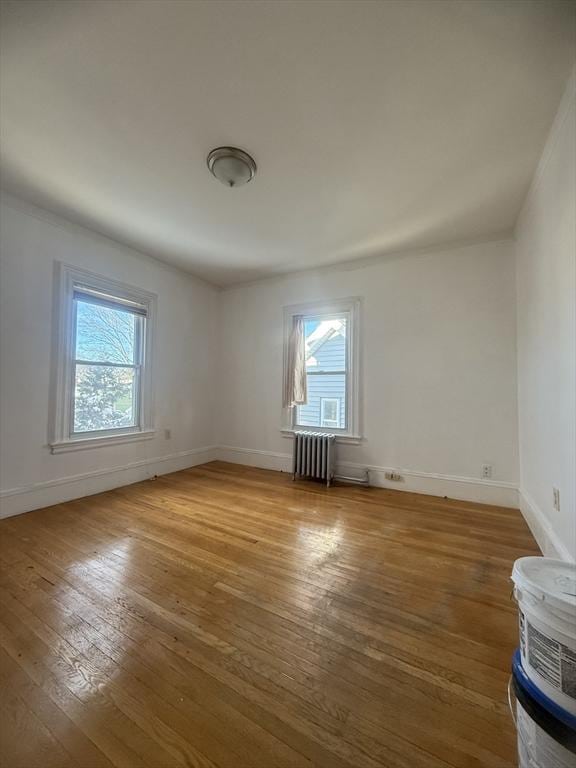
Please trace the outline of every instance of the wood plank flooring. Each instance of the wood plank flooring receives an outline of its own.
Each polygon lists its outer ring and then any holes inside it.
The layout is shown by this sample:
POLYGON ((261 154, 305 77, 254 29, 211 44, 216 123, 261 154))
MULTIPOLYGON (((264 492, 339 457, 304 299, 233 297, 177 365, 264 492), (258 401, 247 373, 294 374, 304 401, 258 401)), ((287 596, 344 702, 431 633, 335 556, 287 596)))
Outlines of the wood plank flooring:
POLYGON ((509 579, 513 559, 538 551, 518 511, 386 490, 344 486, 328 489, 278 473, 215 462, 187 471, 0 521, 0 644, 0 755, 3 768, 170 768, 182 765, 197 768, 433 768, 463 767, 514 768, 515 737, 505 698, 510 658, 517 641, 516 615, 509 579))

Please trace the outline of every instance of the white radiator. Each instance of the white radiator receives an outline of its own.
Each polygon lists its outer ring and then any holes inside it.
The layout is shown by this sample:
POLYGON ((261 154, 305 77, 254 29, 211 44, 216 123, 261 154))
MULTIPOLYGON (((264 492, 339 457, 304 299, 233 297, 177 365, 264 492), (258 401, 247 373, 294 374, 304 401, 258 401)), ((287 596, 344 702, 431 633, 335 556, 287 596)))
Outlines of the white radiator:
POLYGON ((299 431, 294 433, 293 457, 293 480, 298 476, 311 478, 325 481, 329 488, 334 477, 335 451, 335 435, 331 434, 299 431))

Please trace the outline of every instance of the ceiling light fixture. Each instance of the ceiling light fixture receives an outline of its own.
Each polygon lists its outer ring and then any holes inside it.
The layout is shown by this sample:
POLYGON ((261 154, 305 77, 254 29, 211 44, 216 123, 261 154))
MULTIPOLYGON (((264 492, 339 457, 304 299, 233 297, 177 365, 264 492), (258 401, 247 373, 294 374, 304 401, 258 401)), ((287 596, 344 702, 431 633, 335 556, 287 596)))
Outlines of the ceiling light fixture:
POLYGON ((213 175, 220 181, 227 186, 232 187, 240 186, 252 180, 256 172, 257 167, 253 158, 248 154, 242 150, 234 147, 220 147, 212 150, 208 155, 207 160, 208 167, 213 175))

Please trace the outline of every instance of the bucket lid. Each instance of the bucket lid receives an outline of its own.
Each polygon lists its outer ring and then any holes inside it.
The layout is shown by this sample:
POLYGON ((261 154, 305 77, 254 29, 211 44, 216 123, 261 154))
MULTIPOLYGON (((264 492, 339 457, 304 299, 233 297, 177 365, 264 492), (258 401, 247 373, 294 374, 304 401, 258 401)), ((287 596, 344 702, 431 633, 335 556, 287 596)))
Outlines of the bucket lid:
POLYGON ((572 616, 576 605, 576 565, 558 559, 532 556, 517 559, 514 564, 512 574, 512 579, 517 586, 528 590, 539 599, 548 603, 562 610, 569 610, 572 616))

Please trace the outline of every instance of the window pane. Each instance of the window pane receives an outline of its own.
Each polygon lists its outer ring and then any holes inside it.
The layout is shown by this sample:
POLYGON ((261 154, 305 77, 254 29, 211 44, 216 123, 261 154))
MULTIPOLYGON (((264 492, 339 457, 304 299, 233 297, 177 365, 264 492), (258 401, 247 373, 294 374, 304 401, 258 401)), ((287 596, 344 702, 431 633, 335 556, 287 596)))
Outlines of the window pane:
POLYGON ((74 432, 83 432, 136 426, 136 412, 134 392, 135 370, 131 368, 110 367, 102 365, 83 365, 77 364, 76 369, 74 414, 74 432))
POLYGON ((306 342, 307 370, 311 371, 346 371, 346 366, 347 326, 346 317, 337 317, 330 319, 319 320, 311 318, 305 321, 305 338, 306 342))
POLYGON ((324 426, 332 426, 337 425, 339 416, 339 399, 333 399, 323 398, 321 401, 321 418, 324 426))
POLYGON ((315 318, 311 317, 305 320, 306 359, 307 371, 308 400, 307 405, 297 407, 296 422, 298 426, 346 429, 346 398, 347 324, 347 316, 336 316, 329 319, 315 318))
POLYGON ((308 399, 307 405, 297 407, 297 425, 309 427, 325 427, 342 429, 346 428, 346 374, 327 374, 321 375, 307 374, 308 399))
POLYGON ((134 314, 124 311, 101 306, 80 300, 76 300, 76 359, 94 361, 134 364, 135 346, 135 331, 137 318, 134 314))

